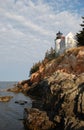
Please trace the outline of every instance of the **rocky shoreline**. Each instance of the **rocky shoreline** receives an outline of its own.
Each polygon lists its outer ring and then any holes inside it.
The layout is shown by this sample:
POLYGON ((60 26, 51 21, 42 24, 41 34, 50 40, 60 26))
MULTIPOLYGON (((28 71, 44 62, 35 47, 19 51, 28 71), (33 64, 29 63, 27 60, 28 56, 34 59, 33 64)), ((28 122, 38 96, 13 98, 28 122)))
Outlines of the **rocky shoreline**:
POLYGON ((26 129, 31 130, 84 130, 84 47, 80 47, 68 51, 63 55, 58 57, 58 58, 46 63, 46 65, 41 65, 36 73, 32 74, 30 79, 18 83, 15 87, 15 88, 8 90, 9 91, 20 92, 18 91, 23 92, 34 99, 31 109, 25 108, 24 111, 24 125, 26 129))
POLYGON ((64 72, 57 71, 51 76, 50 77, 45 79, 30 89, 27 93, 33 97, 40 100, 40 104, 39 101, 37 104, 34 100, 33 106, 30 110, 28 109, 25 110, 26 113, 24 119, 24 123, 27 127, 28 129, 33 130, 34 130, 34 127, 37 130, 51 130, 49 129, 56 130, 83 130, 84 128, 84 73, 81 74, 77 76, 72 74, 68 74, 64 72), (44 118, 44 112, 46 113, 44 118), (37 122, 35 120, 36 118, 37 122), (47 122, 46 120, 47 118, 47 122), (47 127, 46 125, 47 123, 47 127), (37 123, 38 122, 40 123, 37 123))

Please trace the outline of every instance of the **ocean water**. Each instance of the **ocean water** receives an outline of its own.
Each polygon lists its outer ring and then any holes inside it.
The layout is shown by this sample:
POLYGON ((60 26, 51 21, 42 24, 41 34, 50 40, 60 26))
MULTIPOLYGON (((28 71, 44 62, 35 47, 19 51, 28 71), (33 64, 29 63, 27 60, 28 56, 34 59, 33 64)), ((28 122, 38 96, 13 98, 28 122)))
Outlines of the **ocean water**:
POLYGON ((0 82, 0 96, 5 96, 10 95, 8 96, 13 96, 13 98, 8 102, 0 102, 0 130, 24 130, 23 119, 24 108, 26 107, 31 108, 32 104, 32 100, 27 96, 25 96, 25 95, 21 93, 16 93, 8 92, 4 91, 8 88, 13 87, 13 85, 17 82, 0 82), (16 103, 14 102, 18 100, 22 100, 27 101, 27 104, 23 105, 16 104, 16 103))

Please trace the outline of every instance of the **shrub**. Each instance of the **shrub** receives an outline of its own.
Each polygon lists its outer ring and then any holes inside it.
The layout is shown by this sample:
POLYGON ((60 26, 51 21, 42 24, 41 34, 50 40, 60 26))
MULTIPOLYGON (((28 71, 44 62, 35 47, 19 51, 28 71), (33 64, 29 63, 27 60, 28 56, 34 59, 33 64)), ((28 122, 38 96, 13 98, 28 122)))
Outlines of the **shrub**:
POLYGON ((49 50, 46 51, 44 60, 43 60, 40 62, 36 63, 31 67, 29 75, 30 75, 38 71, 39 69, 39 67, 42 63, 44 65, 49 61, 55 58, 55 50, 51 47, 52 48, 48 51, 49 50))
POLYGON ((37 72, 39 69, 40 64, 41 66, 41 62, 37 62, 39 63, 35 63, 30 70, 30 75, 33 73, 37 72))
POLYGON ((55 58, 55 51, 51 46, 50 50, 47 50, 45 54, 45 59, 51 60, 55 58))

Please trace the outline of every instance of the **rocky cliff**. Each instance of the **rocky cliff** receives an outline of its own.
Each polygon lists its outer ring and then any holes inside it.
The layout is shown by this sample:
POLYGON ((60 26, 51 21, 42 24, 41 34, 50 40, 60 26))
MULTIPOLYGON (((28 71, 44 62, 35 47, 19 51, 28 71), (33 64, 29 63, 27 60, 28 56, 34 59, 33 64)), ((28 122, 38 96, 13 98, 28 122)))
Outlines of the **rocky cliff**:
POLYGON ((65 53, 57 58, 53 59, 52 61, 48 62, 44 65, 42 65, 40 66, 38 71, 35 73, 31 75, 31 82, 38 82, 45 77, 52 75, 52 73, 58 70, 60 70, 64 72, 71 73, 79 74, 84 72, 84 47, 77 47, 79 48, 75 48, 67 50, 65 53))
POLYGON ((35 99, 33 102, 32 107, 31 109, 25 108, 24 113, 24 126, 29 130, 84 130, 84 47, 80 47, 72 49, 66 51, 63 55, 62 55, 50 61, 46 62, 46 64, 40 66, 38 71, 32 74, 30 79, 22 82, 18 83, 17 88, 18 86, 21 91, 26 91, 28 95, 34 98, 35 99))
MULTIPOLYGON (((35 126, 36 128, 36 130, 44 130, 44 126, 46 127, 46 118, 48 118, 47 122, 53 125, 47 125, 50 126, 48 129, 63 130, 83 130, 84 128, 84 73, 82 73, 77 75, 73 74, 69 74, 65 72, 62 72, 59 70, 55 72, 52 75, 38 83, 38 84, 33 86, 28 92, 28 95, 33 95, 31 96, 35 97, 40 100, 38 103, 34 101, 33 106, 30 111, 28 108, 26 111, 27 112, 27 116, 25 120, 26 123, 28 128, 31 126, 35 126), (45 117, 42 118, 39 113, 42 113, 42 115, 44 110, 46 113, 45 117), (35 122, 34 123, 32 122, 36 119, 39 123, 40 121, 40 125, 35 122), (38 110, 35 110, 35 108, 38 108, 38 110), (34 116, 35 114, 35 118, 34 116)), ((34 130, 34 128, 31 128, 31 130, 34 130)), ((45 129, 46 130, 47 130, 47 128, 45 129)))

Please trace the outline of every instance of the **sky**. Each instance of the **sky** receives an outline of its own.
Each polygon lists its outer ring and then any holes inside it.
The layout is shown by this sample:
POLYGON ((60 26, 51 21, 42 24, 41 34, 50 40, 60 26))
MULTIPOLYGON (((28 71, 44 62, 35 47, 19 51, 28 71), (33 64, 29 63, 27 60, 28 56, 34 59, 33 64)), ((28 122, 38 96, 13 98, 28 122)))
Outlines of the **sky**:
POLYGON ((52 46, 54 49, 54 40, 56 36, 56 34, 59 30, 65 35, 66 35, 70 32, 74 33, 75 34, 81 30, 80 23, 81 25, 82 21, 81 16, 84 16, 84 0, 0 0, 0 81, 19 81, 24 80, 29 78, 29 73, 30 69, 36 62, 40 61, 44 58, 45 52, 51 48, 52 46))

